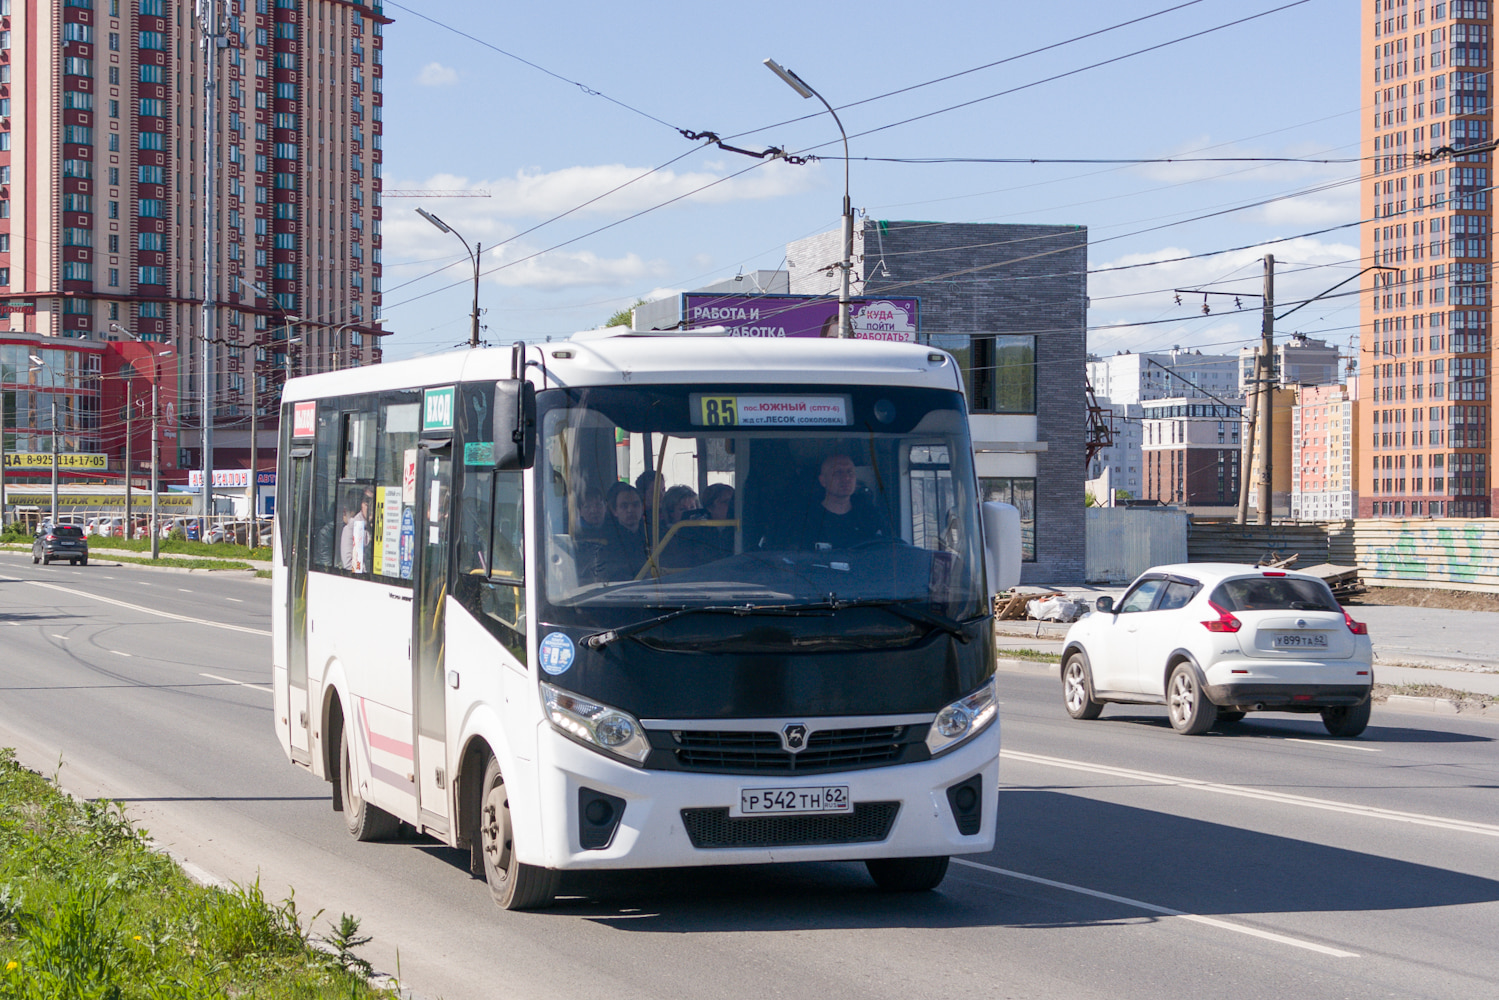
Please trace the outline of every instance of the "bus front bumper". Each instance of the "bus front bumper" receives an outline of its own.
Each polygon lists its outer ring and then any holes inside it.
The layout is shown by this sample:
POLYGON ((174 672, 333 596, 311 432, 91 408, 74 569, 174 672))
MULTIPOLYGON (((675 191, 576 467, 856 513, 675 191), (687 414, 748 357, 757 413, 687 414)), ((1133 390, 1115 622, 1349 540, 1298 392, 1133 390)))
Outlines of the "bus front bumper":
POLYGON ((545 727, 539 747, 540 801, 552 804, 541 817, 541 845, 516 845, 523 861, 556 869, 620 869, 959 855, 990 851, 996 839, 999 727, 996 719, 985 731, 944 755, 919 763, 810 775, 733 775, 640 769, 589 749, 545 727), (742 791, 751 790, 818 794, 823 788, 846 789, 852 811, 739 815, 742 791))

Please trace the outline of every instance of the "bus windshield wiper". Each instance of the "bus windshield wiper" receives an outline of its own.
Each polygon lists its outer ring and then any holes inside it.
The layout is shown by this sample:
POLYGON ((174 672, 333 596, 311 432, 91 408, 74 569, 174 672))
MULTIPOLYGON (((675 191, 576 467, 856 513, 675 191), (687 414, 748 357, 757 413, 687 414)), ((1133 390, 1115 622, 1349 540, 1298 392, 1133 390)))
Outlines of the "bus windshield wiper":
MULTIPOLYGON (((718 606, 712 605, 681 608, 659 616, 591 634, 583 639, 583 643, 592 649, 601 649, 620 639, 646 631, 666 622, 690 614, 726 614, 740 616, 766 615, 797 616, 801 614, 803 606, 788 605, 757 606, 748 604, 735 606, 718 606)), ((836 609, 823 605, 816 605, 813 610, 831 611, 836 609)))
POLYGON ((895 616, 915 624, 923 624, 942 630, 966 645, 971 640, 964 627, 973 622, 960 622, 947 616, 918 607, 906 602, 890 599, 864 599, 844 600, 833 597, 824 602, 794 606, 808 610, 840 610, 846 608, 870 607, 884 610, 895 616))

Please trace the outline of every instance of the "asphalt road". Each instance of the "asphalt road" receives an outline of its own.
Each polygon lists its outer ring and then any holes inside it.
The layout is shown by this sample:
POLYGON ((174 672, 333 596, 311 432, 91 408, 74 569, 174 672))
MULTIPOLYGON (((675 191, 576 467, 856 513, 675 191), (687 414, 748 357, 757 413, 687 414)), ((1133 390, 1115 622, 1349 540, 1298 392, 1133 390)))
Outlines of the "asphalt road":
POLYGON ((499 912, 459 854, 424 840, 362 846, 346 836, 323 783, 288 765, 274 741, 270 721, 268 584, 243 577, 122 567, 33 567, 27 557, 0 553, 0 741, 78 794, 117 797, 168 848, 194 867, 234 882, 259 881, 272 900, 294 893, 302 913, 357 914, 375 939, 365 954, 421 997, 803 997, 1375 997, 1492 998, 1499 990, 1499 722, 1376 711, 1370 730, 1357 741, 1329 741, 1315 717, 1263 716, 1198 739, 1175 736, 1160 709, 1110 706, 1095 723, 1066 719, 1055 678, 1004 673, 1001 842, 992 854, 962 860, 937 893, 897 898, 876 893, 860 865, 809 865, 570 876, 560 906, 536 915, 499 912))

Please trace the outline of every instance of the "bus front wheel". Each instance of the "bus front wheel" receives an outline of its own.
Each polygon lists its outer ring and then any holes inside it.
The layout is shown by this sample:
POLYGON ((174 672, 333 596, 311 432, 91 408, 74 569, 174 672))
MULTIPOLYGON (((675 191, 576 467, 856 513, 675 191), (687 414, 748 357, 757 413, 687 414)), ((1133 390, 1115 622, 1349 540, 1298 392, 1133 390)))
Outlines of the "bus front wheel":
POLYGON ((487 763, 480 792, 479 831, 472 841, 474 851, 478 854, 476 872, 480 866, 495 902, 506 910, 542 909, 552 902, 557 886, 558 872, 518 862, 514 852, 513 827, 507 789, 497 761, 492 755, 487 763))
POLYGON ((342 810, 348 831, 357 841, 366 842, 389 839, 395 836, 399 829, 399 820, 363 799, 358 790, 357 777, 353 770, 353 764, 347 729, 343 729, 340 740, 339 783, 338 792, 341 798, 342 810))
POLYGON ((944 879, 949 866, 949 858, 945 856, 932 857, 869 859, 865 863, 870 875, 880 889, 887 892, 925 892, 936 888, 944 879))

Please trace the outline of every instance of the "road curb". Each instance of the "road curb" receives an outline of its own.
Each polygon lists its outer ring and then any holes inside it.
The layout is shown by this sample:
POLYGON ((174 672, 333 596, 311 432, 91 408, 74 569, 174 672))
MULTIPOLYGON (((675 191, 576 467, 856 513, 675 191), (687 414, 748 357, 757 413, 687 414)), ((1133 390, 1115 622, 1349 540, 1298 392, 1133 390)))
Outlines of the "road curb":
POLYGON ((1499 720, 1499 705, 1468 705, 1448 698, 1401 695, 1389 695, 1382 704, 1391 710, 1499 720))
POLYGON ((995 660, 995 666, 997 671, 1049 676, 1058 673, 1060 660, 1051 662, 999 657, 995 660))

